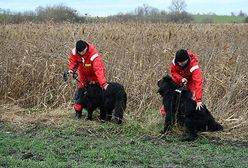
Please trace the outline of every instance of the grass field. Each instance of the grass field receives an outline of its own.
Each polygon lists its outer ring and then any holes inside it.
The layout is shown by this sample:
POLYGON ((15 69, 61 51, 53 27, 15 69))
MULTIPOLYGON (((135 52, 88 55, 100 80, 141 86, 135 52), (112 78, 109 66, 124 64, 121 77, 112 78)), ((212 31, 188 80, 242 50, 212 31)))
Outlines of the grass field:
MULTIPOLYGON (((158 133, 162 126, 162 119, 158 122, 149 125, 129 119, 126 120, 123 125, 118 125, 111 123, 101 123, 96 119, 97 115, 96 112, 94 121, 78 120, 74 119, 74 115, 69 111, 60 111, 53 114, 45 112, 39 111, 35 114, 37 118, 33 117, 29 113, 29 122, 23 117, 18 123, 18 118, 22 117, 19 113, 9 113, 12 118, 13 122, 0 122, 0 167, 75 167, 148 167, 150 168, 155 167, 220 167, 247 167, 248 161, 248 142, 241 142, 224 140, 208 134, 203 134, 194 142, 180 142, 181 133, 175 130, 171 133, 163 136, 158 133)), ((219 135, 222 133, 215 133, 219 135)))
POLYGON ((3 167, 91 167, 149 167, 233 167, 245 168, 248 164, 248 144, 236 144, 228 142, 216 140, 209 140, 203 137, 192 143, 183 143, 178 140, 178 137, 170 135, 165 136, 155 135, 151 136, 148 130, 134 123, 130 123, 120 126, 105 123, 101 124, 96 121, 77 121, 72 119, 60 127, 48 126, 41 123, 38 123, 22 130, 16 128, 12 126, 1 123, 0 132, 0 166, 3 167))
POLYGON ((193 22, 196 23, 244 23, 245 17, 239 16, 233 16, 217 15, 192 15, 193 17, 193 22))

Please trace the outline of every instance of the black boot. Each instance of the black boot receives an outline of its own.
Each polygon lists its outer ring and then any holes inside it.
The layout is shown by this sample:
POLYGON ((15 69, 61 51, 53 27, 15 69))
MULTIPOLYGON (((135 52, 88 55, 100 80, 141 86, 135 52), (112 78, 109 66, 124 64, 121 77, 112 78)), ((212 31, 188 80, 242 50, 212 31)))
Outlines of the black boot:
POLYGON ((76 117, 77 119, 81 119, 82 117, 82 111, 77 111, 76 109, 76 117))

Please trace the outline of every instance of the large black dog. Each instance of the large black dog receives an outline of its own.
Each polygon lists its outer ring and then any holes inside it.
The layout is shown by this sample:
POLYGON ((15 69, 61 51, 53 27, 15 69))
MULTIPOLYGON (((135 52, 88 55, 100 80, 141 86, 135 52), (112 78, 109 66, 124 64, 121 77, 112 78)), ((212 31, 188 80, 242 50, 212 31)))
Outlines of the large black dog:
POLYGON ((189 135, 181 140, 183 141, 190 141, 194 140, 198 137, 197 132, 202 131, 219 131, 224 129, 219 123, 217 123, 211 114, 208 110, 204 104, 203 109, 199 110, 196 110, 196 102, 191 98, 192 94, 187 88, 177 86, 169 75, 167 75, 157 82, 159 89, 158 91, 163 98, 163 103, 166 113, 167 113, 165 118, 164 129, 160 132, 163 133, 170 130, 174 123, 176 122, 175 119, 181 124, 184 124, 189 135))
POLYGON ((82 101, 81 103, 84 108, 88 111, 88 115, 87 119, 92 121, 92 116, 94 109, 95 111, 98 107, 100 110, 100 119, 103 120, 110 121, 113 117, 119 125, 120 123, 121 125, 123 118, 123 114, 126 108, 127 99, 127 95, 125 91, 123 86, 121 84, 113 82, 109 82, 108 85, 109 83, 108 89, 104 90, 98 85, 100 84, 88 84, 86 85, 82 94, 82 101))

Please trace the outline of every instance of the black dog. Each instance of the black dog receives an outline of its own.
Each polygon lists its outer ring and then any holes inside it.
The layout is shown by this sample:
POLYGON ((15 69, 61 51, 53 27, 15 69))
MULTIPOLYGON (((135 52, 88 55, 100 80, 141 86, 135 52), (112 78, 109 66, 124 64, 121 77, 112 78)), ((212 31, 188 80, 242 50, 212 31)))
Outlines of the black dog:
POLYGON ((163 98, 163 103, 166 113, 164 128, 160 133, 164 133, 170 130, 174 123, 176 118, 179 123, 184 124, 186 128, 186 132, 188 132, 189 136, 181 140, 184 141, 190 141, 194 140, 198 137, 197 132, 200 131, 219 131, 224 129, 219 123, 217 123, 211 114, 208 110, 204 104, 203 108, 200 110, 196 110, 196 102, 192 98, 192 93, 188 90, 183 87, 180 87, 175 84, 172 79, 169 75, 167 75, 157 82, 159 89, 158 91, 163 98))
POLYGON ((115 119, 118 124, 122 124, 123 114, 126 108, 127 99, 127 95, 125 91, 123 86, 121 84, 113 82, 108 82, 109 86, 108 86, 107 90, 102 90, 104 89, 100 88, 99 84, 90 84, 86 85, 82 94, 82 99, 81 103, 84 108, 88 111, 88 115, 87 119, 92 121, 92 116, 94 109, 95 111, 98 107, 100 110, 100 118, 101 120, 110 121, 112 117, 115 119))

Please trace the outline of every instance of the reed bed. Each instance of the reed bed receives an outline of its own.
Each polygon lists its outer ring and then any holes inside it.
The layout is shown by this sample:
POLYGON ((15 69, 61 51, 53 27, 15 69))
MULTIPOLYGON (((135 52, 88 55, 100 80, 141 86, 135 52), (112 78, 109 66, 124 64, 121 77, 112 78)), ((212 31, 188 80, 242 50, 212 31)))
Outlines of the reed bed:
POLYGON ((157 93, 157 81, 164 75, 170 73, 169 67, 176 51, 181 48, 188 48, 194 53, 199 54, 199 61, 203 72, 204 80, 204 90, 203 99, 205 103, 220 122, 226 127, 229 132, 247 135, 248 130, 248 76, 247 78, 248 60, 247 48, 248 44, 248 24, 177 24, 127 23, 123 24, 119 23, 75 24, 50 24, 34 24, 0 25, 0 94, 1 108, 6 104, 14 104, 24 108, 37 108, 54 109, 58 107, 63 108, 71 108, 76 84, 72 81, 65 83, 62 77, 67 68, 69 53, 74 46, 76 41, 80 39, 84 39, 95 45, 105 62, 107 69, 107 79, 110 81, 115 81, 123 84, 128 94, 128 106, 127 113, 131 118, 138 119, 144 119, 152 113, 158 113, 161 106, 161 98, 157 93))

